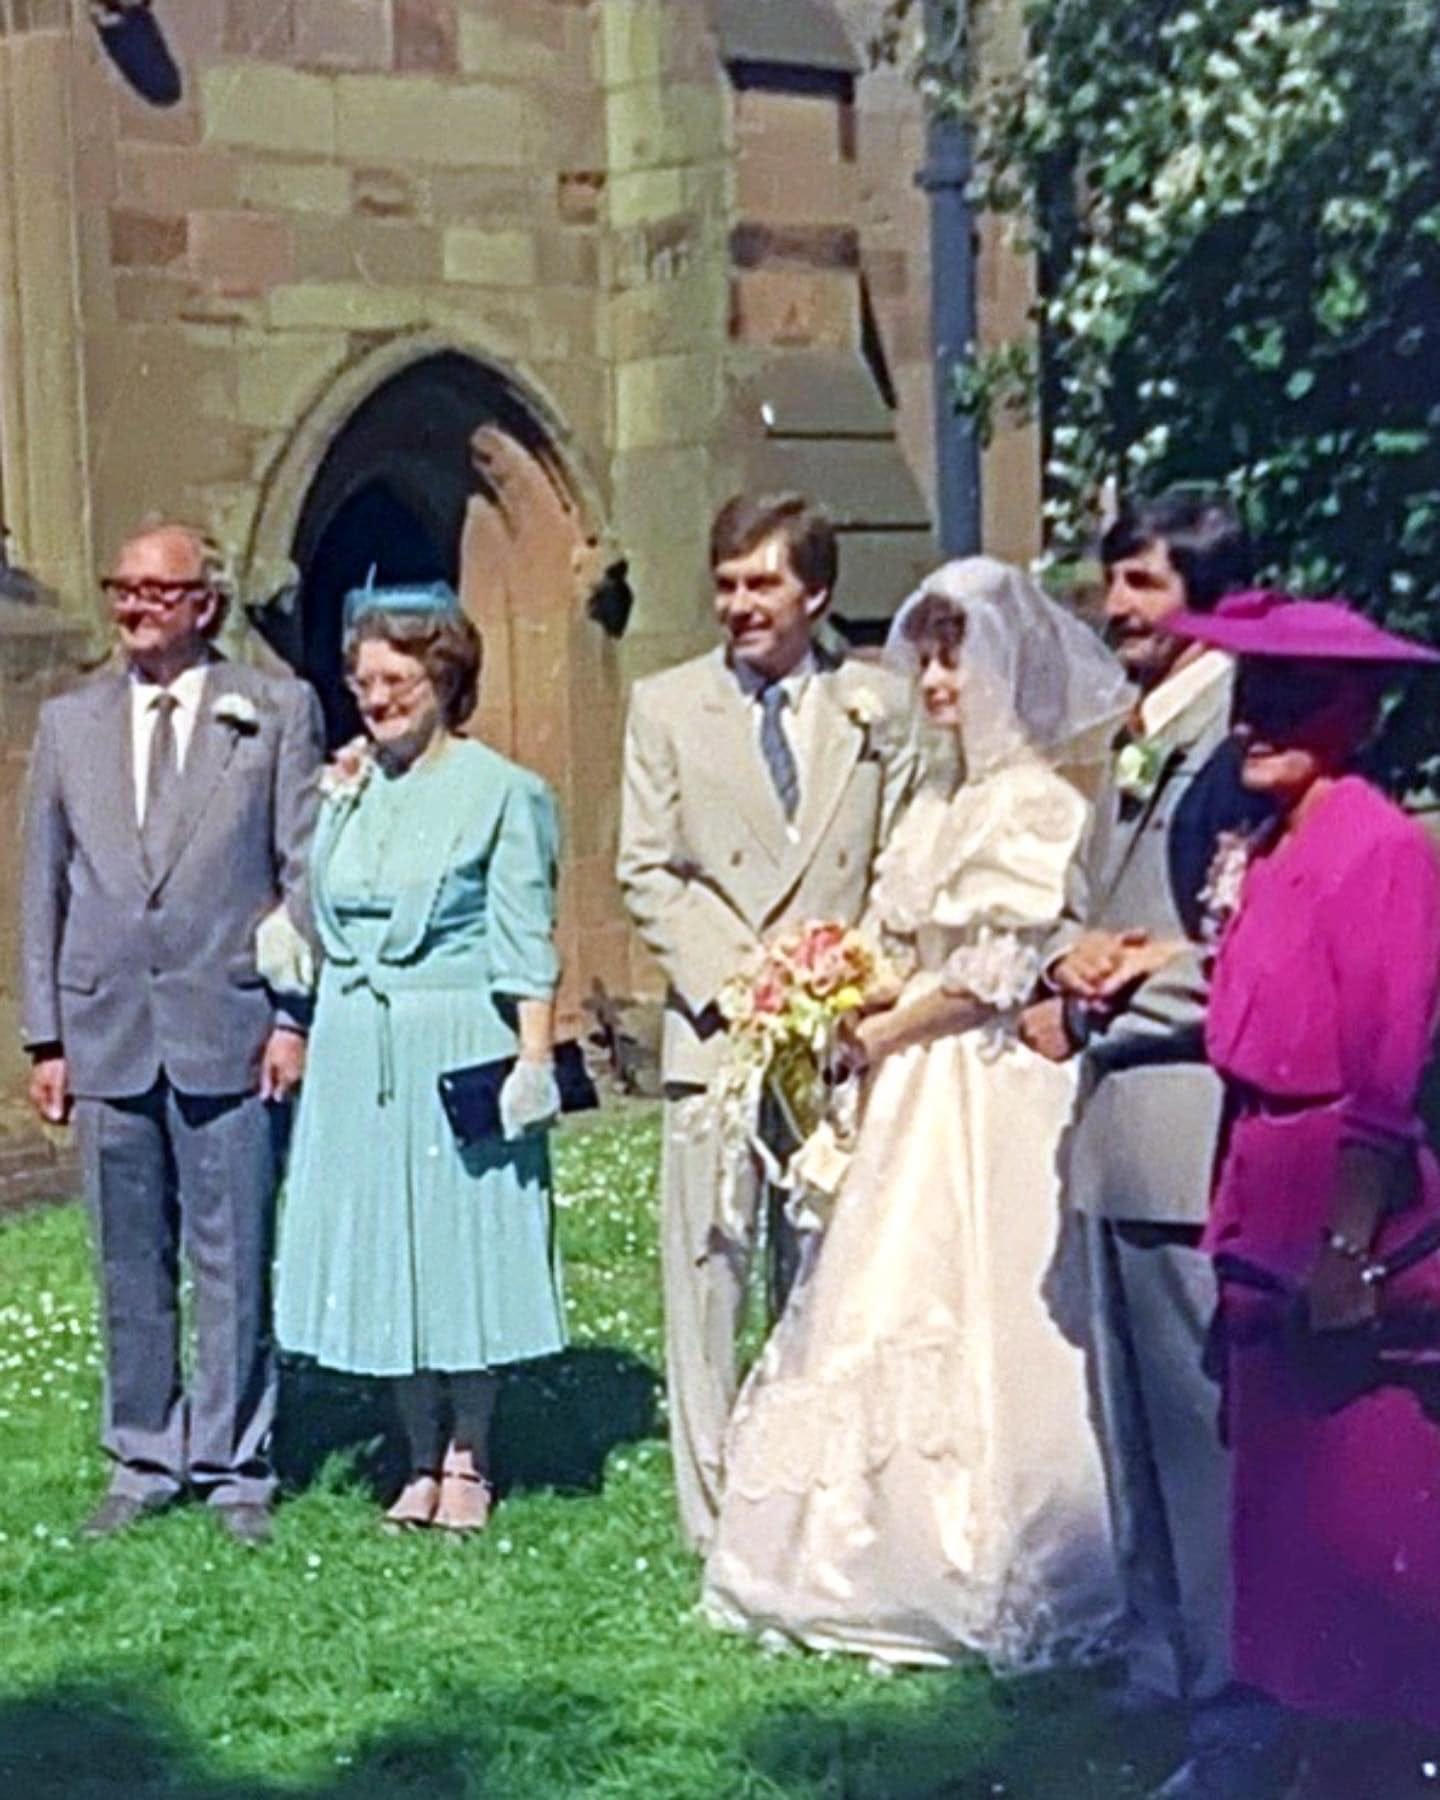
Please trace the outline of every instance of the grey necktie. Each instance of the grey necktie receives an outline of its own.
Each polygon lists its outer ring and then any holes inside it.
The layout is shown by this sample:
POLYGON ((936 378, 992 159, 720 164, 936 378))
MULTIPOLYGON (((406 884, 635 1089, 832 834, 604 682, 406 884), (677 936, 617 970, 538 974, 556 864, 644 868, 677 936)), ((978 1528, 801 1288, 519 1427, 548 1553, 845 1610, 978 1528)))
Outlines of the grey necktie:
POLYGON ((179 704, 172 694, 163 691, 150 703, 155 723, 150 741, 141 836, 147 862, 153 874, 163 858, 173 824, 173 812, 179 781, 178 747, 173 718, 179 704))
POLYGON ((762 712, 761 747, 765 762, 787 820, 793 820, 799 805, 800 789, 798 770, 793 750, 786 732, 783 716, 789 697, 778 682, 763 688, 760 694, 762 712))

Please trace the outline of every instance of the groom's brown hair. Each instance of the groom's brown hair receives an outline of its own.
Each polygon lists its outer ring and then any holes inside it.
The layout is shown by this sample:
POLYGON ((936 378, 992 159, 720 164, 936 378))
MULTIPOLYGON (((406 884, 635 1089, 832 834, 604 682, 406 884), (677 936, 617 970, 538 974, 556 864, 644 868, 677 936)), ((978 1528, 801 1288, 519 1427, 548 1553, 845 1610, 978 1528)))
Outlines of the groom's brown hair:
POLYGON ((793 492, 759 496, 737 495, 721 508, 711 528, 710 563, 712 570, 721 563, 749 553, 770 536, 779 535, 786 543, 793 571, 810 595, 833 590, 838 574, 838 546, 834 526, 825 511, 803 494, 793 492))

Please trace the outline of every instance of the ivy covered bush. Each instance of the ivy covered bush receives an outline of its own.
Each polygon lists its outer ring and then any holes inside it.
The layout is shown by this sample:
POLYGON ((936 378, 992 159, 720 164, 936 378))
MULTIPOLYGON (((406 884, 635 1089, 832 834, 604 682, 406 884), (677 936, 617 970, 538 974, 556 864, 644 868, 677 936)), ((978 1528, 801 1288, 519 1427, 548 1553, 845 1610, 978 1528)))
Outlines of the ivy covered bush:
MULTIPOLYGON (((1030 0, 1028 64, 1011 79, 967 94, 958 33, 927 73, 944 101, 965 108, 975 127, 980 202, 1010 217, 1039 254, 1043 293, 1038 339, 1002 347, 958 373, 961 401, 991 423, 999 410, 1042 409, 1047 445, 1046 536, 1062 557, 1088 544, 1107 483, 1153 490, 1175 482, 1222 483, 1236 496, 1273 559, 1271 573, 1311 592, 1347 591, 1398 626, 1440 640, 1440 9, 1427 0, 1030 0)), ((983 31, 985 0, 974 0, 959 23, 983 31)))

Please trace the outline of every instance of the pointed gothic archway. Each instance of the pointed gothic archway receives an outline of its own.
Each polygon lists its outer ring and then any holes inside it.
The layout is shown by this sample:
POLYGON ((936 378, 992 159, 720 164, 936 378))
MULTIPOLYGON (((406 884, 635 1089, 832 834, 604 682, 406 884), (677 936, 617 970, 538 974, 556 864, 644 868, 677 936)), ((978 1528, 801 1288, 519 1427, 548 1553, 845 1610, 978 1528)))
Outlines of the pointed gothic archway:
POLYGON ((565 829, 561 938, 568 972, 561 1008, 573 1028, 582 996, 597 977, 613 990, 627 987, 629 947, 611 877, 618 810, 621 680, 614 647, 586 616, 584 602, 601 564, 598 537, 551 422, 508 375, 458 350, 437 347, 416 355, 366 387, 339 417, 330 405, 328 431, 302 425, 286 480, 291 500, 268 494, 256 538, 273 553, 289 512, 289 552, 301 579, 286 653, 322 694, 331 740, 342 741, 356 726, 340 668, 343 594, 375 569, 377 582, 442 578, 457 586, 485 641, 485 667, 474 733, 548 779, 560 799, 565 829))

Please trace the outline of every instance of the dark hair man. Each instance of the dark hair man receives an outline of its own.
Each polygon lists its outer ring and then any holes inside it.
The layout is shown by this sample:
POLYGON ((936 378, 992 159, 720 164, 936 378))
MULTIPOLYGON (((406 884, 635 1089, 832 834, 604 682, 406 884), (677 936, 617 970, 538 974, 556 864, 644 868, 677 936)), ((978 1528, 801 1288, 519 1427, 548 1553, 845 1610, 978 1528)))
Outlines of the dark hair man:
POLYGON ((1090 1256, 1093 1377, 1127 1611, 1125 1707, 1180 1701, 1191 1711, 1190 1757, 1161 1792, 1166 1800, 1219 1800, 1267 1779, 1277 1754, 1275 1716, 1262 1699, 1235 1688, 1229 1672, 1228 1461, 1218 1433, 1219 1396, 1202 1363, 1215 1303, 1214 1274, 1199 1247, 1219 1129, 1221 1085, 1203 1061, 1202 896, 1221 833, 1254 827, 1266 809, 1243 789, 1229 731, 1233 668, 1228 658, 1163 632, 1160 622, 1182 606, 1204 611, 1253 582, 1253 552, 1235 511, 1224 498, 1178 491, 1125 508, 1103 538, 1106 630, 1139 690, 1132 728, 1120 746, 1076 875, 1071 915, 1048 972, 1053 995, 1026 1014, 1021 1032, 1034 1047, 1059 1059, 1083 1049, 1085 1099, 1070 1146, 1069 1192, 1090 1256))
POLYGON ((727 1147, 709 1090, 723 1066, 724 1024, 715 1003, 725 982, 742 973, 766 939, 811 919, 857 921, 867 897, 873 863, 914 780, 906 684, 889 671, 817 654, 813 634, 828 605, 837 567, 835 534, 824 514, 799 494, 732 499, 712 528, 712 581, 721 648, 634 685, 626 741, 618 876, 630 913, 668 981, 663 1050, 666 1114, 662 1193, 662 1245, 670 1422, 681 1524, 691 1543, 703 1552, 713 1536, 725 1428, 736 1391, 736 1335, 745 1294, 759 1197, 756 1171, 726 1169, 727 1147))

